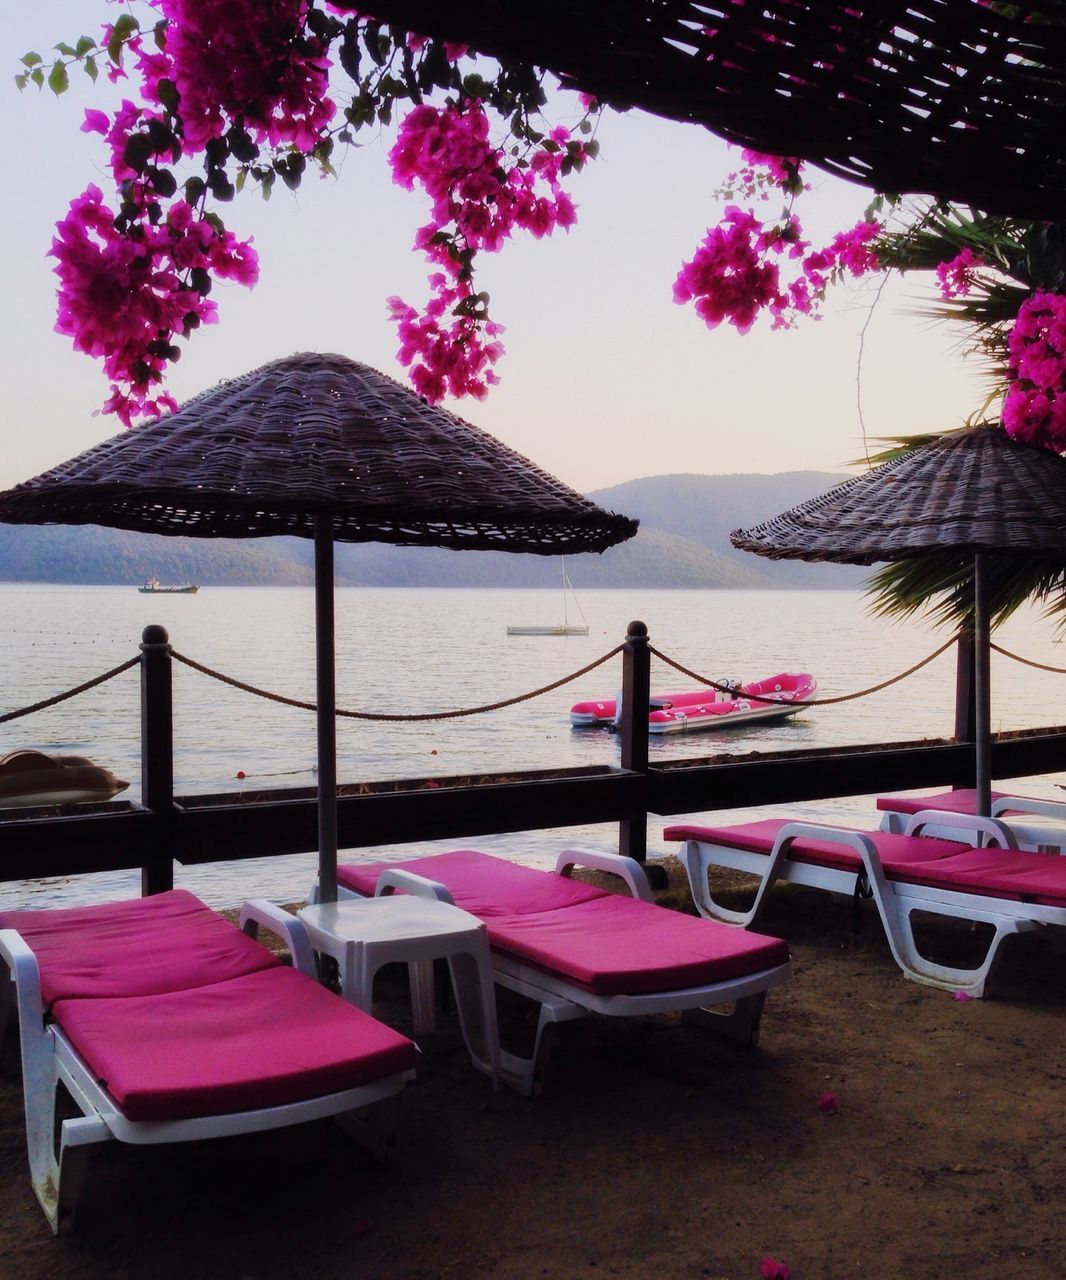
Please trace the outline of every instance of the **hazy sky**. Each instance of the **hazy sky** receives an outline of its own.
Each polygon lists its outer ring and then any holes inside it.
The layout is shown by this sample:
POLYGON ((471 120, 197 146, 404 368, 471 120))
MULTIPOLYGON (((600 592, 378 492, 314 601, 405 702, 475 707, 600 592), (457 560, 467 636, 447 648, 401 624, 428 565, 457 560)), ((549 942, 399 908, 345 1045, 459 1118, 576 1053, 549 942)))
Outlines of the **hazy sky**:
MULTIPOLYGON (((486 401, 447 404, 582 491, 650 474, 840 469, 863 451, 856 397, 858 341, 873 295, 870 287, 835 290, 822 320, 791 332, 707 330, 691 308, 672 303, 672 279, 720 211, 712 193, 740 156, 703 130, 633 113, 606 117, 599 132, 603 156, 570 183, 580 219, 569 235, 516 243, 483 262, 478 286, 491 292, 494 317, 506 325, 507 354, 496 367, 502 381, 486 401)), ((424 197, 391 186, 383 140, 370 139, 346 158, 337 182, 309 176, 296 194, 279 189, 268 205, 249 193, 223 212, 238 236, 254 235, 263 278, 252 292, 229 284, 216 287, 221 323, 192 337, 169 383, 179 401, 219 381, 299 350, 337 351, 403 379, 384 299, 395 292, 417 306, 425 299, 425 265, 409 246, 427 211, 424 197)), ((31 89, 20 95, 7 75, 2 95, 7 185, 1 262, 7 294, 2 345, 4 404, 0 488, 32 476, 122 429, 114 418, 92 416, 108 392, 99 366, 54 332, 54 288, 48 251, 54 222, 91 180, 109 191, 103 139, 79 132, 85 106, 107 106, 113 91, 78 74, 64 99, 31 89)), ((981 402, 979 367, 956 352, 958 335, 904 314, 930 288, 914 278, 887 286, 867 329, 861 401, 869 435, 954 427, 981 402)), ((5 68, 13 75, 20 54, 97 31, 108 5, 60 0, 45 6, 7 11, 0 38, 5 68)), ((869 197, 863 189, 813 175, 818 188, 805 198, 804 229, 818 240, 857 220, 869 197)))

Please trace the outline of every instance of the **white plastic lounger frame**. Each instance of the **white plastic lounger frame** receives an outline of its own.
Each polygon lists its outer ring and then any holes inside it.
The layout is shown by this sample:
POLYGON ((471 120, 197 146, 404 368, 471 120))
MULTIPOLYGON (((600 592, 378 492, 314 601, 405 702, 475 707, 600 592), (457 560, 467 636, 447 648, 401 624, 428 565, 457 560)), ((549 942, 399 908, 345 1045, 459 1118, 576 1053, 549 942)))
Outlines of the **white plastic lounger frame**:
MULTIPOLYGON (((767 991, 788 979, 792 970, 789 963, 723 982, 650 994, 599 996, 577 986, 560 975, 554 975, 493 949, 491 955, 495 982, 541 1004, 532 1056, 526 1058, 501 1050, 500 1058, 505 1082, 527 1097, 542 1092, 544 1076, 558 1024, 598 1014, 615 1018, 677 1012, 740 1043, 755 1044, 767 991), (718 1012, 716 1006, 735 1004, 730 1012, 718 1012)), ((567 850, 558 855, 555 872, 563 875, 576 865, 621 876, 635 898, 653 903, 654 898, 644 870, 636 860, 606 852, 567 850)), ((409 871, 394 869, 382 872, 376 887, 376 894, 398 890, 454 901, 446 886, 409 871)), ((342 887, 341 895, 359 896, 342 887)))
MULTIPOLYGON (((845 895, 855 894, 858 878, 855 872, 790 860, 789 851, 794 840, 806 838, 835 842, 858 853, 863 861, 863 873, 884 926, 893 955, 907 978, 924 984, 981 997, 1007 936, 1042 926, 1066 926, 1066 908, 917 885, 886 878, 875 844, 866 833, 806 823, 790 823, 781 828, 770 855, 742 850, 717 842, 685 841, 683 855, 695 903, 703 916, 747 927, 757 920, 769 888, 777 880, 810 886, 845 895), (938 964, 922 956, 916 946, 910 917, 914 910, 990 924, 995 930, 982 964, 972 969, 959 969, 938 964), (748 912, 729 911, 714 900, 706 875, 711 866, 728 867, 762 877, 753 905, 748 912)), ((1014 834, 998 820, 936 811, 924 811, 912 816, 902 834, 913 835, 949 832, 958 840, 971 833, 976 841, 1017 849, 1014 834)))
MULTIPOLYGON (((19 1021, 26 1129, 32 1186, 54 1234, 73 1223, 77 1197, 83 1182, 89 1146, 111 1140, 134 1144, 172 1143, 262 1131, 331 1116, 380 1159, 393 1150, 401 1092, 414 1073, 401 1072, 358 1088, 289 1104, 241 1112, 170 1121, 131 1121, 121 1112, 57 1024, 46 1021, 36 956, 16 930, 0 930, 0 956, 10 971, 19 1021), (62 1083, 83 1115, 59 1122, 57 1154, 57 1087, 62 1083)), ((280 934, 291 948, 297 968, 314 962, 298 921, 263 899, 244 904, 240 926, 254 937, 259 924, 280 934)))
MULTIPOLYGON (((1059 853, 1066 852, 1066 801, 1026 796, 1009 795, 993 800, 991 808, 991 817, 1003 819, 1016 836, 1019 848, 1029 851, 1059 853), (1040 818, 1051 819, 1051 823, 1041 826, 1040 818), (1038 820, 1031 822, 1022 815, 1027 815, 1038 820)), ((883 831, 894 834, 904 834, 910 815, 900 810, 883 810, 880 827, 883 831)), ((957 835, 950 825, 930 823, 925 829, 926 836, 954 839, 957 835)))

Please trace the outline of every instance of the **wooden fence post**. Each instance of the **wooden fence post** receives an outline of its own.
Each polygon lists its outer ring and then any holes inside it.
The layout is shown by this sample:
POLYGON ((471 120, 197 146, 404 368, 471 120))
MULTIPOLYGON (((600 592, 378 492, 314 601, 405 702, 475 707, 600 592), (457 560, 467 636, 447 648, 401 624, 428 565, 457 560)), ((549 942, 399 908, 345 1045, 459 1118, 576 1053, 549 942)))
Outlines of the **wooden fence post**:
POLYGON ((161 625, 149 625, 143 630, 141 646, 141 778, 142 804, 156 815, 156 835, 153 846, 141 869, 142 896, 159 893, 173 888, 174 816, 173 797, 173 716, 172 665, 168 632, 161 625))
MULTIPOLYGON (((621 744, 621 768, 646 775, 648 770, 649 746, 650 659, 648 629, 642 621, 632 621, 628 627, 623 653, 622 712, 620 724, 621 744)), ((647 856, 647 808, 646 791, 642 791, 640 807, 635 809, 619 823, 619 852, 644 864, 647 856)), ((661 868, 653 867, 648 869, 654 887, 665 887, 665 876, 661 868)))

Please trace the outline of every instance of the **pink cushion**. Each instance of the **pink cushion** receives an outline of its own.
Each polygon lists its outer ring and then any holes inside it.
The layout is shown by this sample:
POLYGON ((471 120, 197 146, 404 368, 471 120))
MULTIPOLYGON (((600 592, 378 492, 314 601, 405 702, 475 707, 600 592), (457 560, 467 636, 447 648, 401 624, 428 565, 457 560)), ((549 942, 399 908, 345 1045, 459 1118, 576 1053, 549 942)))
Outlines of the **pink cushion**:
POLYGON ((785 942, 665 909, 655 904, 608 894, 599 899, 548 912, 491 918, 487 923, 491 945, 601 996, 665 992, 725 981, 787 963, 790 954, 785 942))
POLYGON ((932 887, 1063 907, 1066 903, 1066 858, 1058 855, 992 848, 972 849, 943 860, 909 867, 907 876, 892 874, 891 878, 932 887))
POLYGON ((158 895, 92 907, 0 912, 0 928, 15 928, 33 950, 40 966, 42 993, 46 1005, 71 998, 154 995, 216 983, 278 965, 278 959, 185 890, 173 890, 158 895))
POLYGON ((337 881, 358 892, 371 894, 383 867, 399 867, 444 883, 460 907, 485 920, 492 946, 599 995, 653 993, 722 981, 788 962, 787 944, 605 891, 569 878, 521 866, 477 851, 466 850, 392 863, 361 864, 339 868, 337 881))
POLYGON ((341 1000, 301 973, 280 966, 197 989, 122 999, 64 1000, 54 1006, 53 1016, 125 1115, 132 1120, 173 1120, 272 1107, 354 1088, 414 1067, 416 1051, 412 1042, 341 1000))
MULTIPOLYGON (((974 814, 976 806, 976 791, 970 787, 922 796, 890 797, 879 797, 876 802, 877 810, 912 815, 926 809, 940 810, 955 813, 974 814)), ((1005 797, 1008 793, 992 791, 991 796, 992 802, 1005 797)))
MULTIPOLYGON (((696 840, 762 854, 770 854, 781 829, 791 821, 787 819, 766 819, 750 823, 720 827, 677 825, 664 830, 664 838, 677 841, 696 840)), ((971 850, 968 844, 918 836, 909 837, 877 831, 864 831, 873 843, 888 875, 898 870, 904 877, 911 863, 928 863, 971 850)), ((863 863, 860 855, 851 848, 830 841, 804 837, 793 842, 788 857, 793 861, 847 871, 857 871, 863 863)), ((835 826, 844 832, 853 829, 835 826)))
POLYGON ((338 868, 338 882, 356 892, 369 896, 373 895, 378 876, 384 868, 401 868, 444 884, 451 893, 456 905, 486 920, 496 916, 512 916, 553 910, 612 895, 606 891, 576 880, 526 867, 473 850, 459 850, 421 858, 382 863, 378 862, 347 865, 338 868))

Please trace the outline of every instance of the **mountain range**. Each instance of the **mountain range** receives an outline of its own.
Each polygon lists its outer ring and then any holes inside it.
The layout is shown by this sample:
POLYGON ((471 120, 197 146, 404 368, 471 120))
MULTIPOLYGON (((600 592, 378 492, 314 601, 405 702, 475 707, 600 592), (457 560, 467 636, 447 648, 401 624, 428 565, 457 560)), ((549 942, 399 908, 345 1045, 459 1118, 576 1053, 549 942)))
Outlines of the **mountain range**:
MULTIPOLYGON (((664 475, 638 479, 588 494, 601 506, 640 519, 637 537, 598 556, 586 554, 568 559, 568 571, 576 587, 758 588, 854 587, 869 571, 848 566, 766 560, 734 549, 729 542, 729 531, 762 521, 840 482, 838 474, 795 470, 774 475, 664 475)), ((138 584, 152 575, 164 583, 196 582, 202 585, 306 585, 312 581, 313 546, 310 540, 284 536, 260 539, 201 539, 135 533, 96 526, 21 526, 0 524, 0 581, 100 584, 138 584)), ((336 545, 337 584, 357 586, 550 587, 560 584, 558 559, 498 552, 415 548, 370 543, 336 545)))

